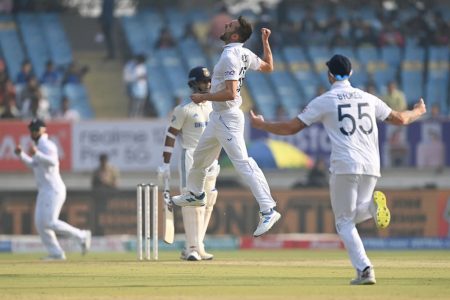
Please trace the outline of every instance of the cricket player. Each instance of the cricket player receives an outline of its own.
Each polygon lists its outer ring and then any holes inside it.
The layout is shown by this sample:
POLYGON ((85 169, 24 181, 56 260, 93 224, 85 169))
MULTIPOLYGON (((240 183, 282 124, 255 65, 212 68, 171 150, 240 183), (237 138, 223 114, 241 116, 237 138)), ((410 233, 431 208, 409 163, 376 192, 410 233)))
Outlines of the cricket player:
POLYGON ((322 123, 332 143, 332 150, 330 160, 330 192, 332 209, 335 217, 336 229, 346 248, 353 266, 356 270, 356 278, 349 283, 356 285, 376 283, 375 274, 372 264, 367 256, 362 242, 355 225, 373 217, 378 228, 384 228, 388 226, 390 221, 390 213, 386 205, 386 198, 382 192, 374 191, 375 186, 380 175, 380 169, 377 120, 383 121, 397 125, 407 125, 415 121, 427 111, 422 98, 417 102, 413 109, 400 112, 392 110, 381 100, 375 96, 351 86, 349 79, 352 73, 351 61, 346 57, 341 55, 335 55, 327 62, 328 70, 328 78, 332 89, 312 100, 302 112, 294 119, 282 122, 266 122, 261 115, 255 115, 251 110, 250 115, 252 125, 256 128, 280 135, 290 135, 298 132, 316 122, 322 123))
POLYGON ((66 256, 57 239, 56 234, 64 235, 75 238, 80 243, 83 256, 89 250, 91 242, 91 232, 88 230, 81 230, 70 225, 58 219, 62 207, 66 198, 66 188, 64 183, 61 178, 59 170, 59 161, 57 147, 49 138, 46 132, 46 125, 41 119, 33 119, 28 126, 34 145, 32 145, 28 154, 22 151, 20 144, 16 146, 15 152, 23 163, 33 170, 37 184, 38 190, 34 219, 36 228, 49 255, 42 260, 65 260, 66 256))
MULTIPOLYGON (((195 103, 189 100, 189 102, 177 106, 173 112, 171 122, 166 135, 164 151, 163 153, 164 163, 159 169, 159 175, 163 178, 170 178, 170 159, 177 135, 181 146, 181 158, 179 162, 180 188, 181 193, 187 191, 186 185, 187 179, 187 175, 192 166, 194 150, 207 125, 212 108, 210 102, 206 101, 195 103)), ((182 253, 181 258, 191 261, 208 260, 213 259, 213 255, 205 251, 203 242, 208 225, 218 193, 215 187, 216 179, 220 170, 217 160, 213 160, 206 170, 205 188, 206 196, 206 205, 199 207, 187 206, 182 208, 183 221, 185 230, 186 240, 185 250, 182 253)), ((194 93, 205 93, 209 92, 211 85, 211 78, 209 70, 205 67, 199 66, 190 70, 188 84, 194 93)))
POLYGON ((181 206, 205 206, 205 180, 207 169, 218 155, 223 147, 238 173, 249 186, 259 205, 260 213, 260 221, 253 235, 257 237, 268 231, 279 219, 280 215, 275 209, 276 203, 272 197, 266 178, 255 161, 248 155, 244 138, 244 115, 240 108, 242 101, 240 93, 246 71, 250 69, 270 73, 273 69, 273 60, 269 42, 270 30, 262 27, 263 60, 242 45, 252 35, 252 28, 245 18, 240 17, 226 24, 221 38, 225 43, 223 52, 213 71, 211 91, 207 93, 195 93, 191 95, 192 102, 199 103, 205 101, 212 101, 213 111, 210 116, 210 120, 194 152, 192 168, 188 176, 187 186, 188 192, 171 198, 174 203, 181 206))

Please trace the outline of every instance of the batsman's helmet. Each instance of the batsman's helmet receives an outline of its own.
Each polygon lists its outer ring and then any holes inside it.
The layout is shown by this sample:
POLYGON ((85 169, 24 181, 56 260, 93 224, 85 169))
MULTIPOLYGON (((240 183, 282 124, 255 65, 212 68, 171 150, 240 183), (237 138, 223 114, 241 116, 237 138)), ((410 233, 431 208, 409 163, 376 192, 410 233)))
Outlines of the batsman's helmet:
POLYGON ((204 91, 200 91, 198 85, 199 82, 211 81, 211 76, 209 71, 206 67, 200 66, 199 66, 190 70, 189 75, 188 84, 190 88, 194 90, 194 92, 206 92, 204 91))

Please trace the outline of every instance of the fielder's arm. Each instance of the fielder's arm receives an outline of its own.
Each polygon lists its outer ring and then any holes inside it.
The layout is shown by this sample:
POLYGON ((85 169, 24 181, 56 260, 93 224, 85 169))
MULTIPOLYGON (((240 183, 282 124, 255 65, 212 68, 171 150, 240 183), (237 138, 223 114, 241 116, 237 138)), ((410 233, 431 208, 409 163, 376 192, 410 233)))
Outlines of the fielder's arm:
POLYGON ((396 111, 393 110, 389 116, 385 119, 385 122, 395 125, 407 125, 411 123, 412 123, 418 119, 424 114, 426 113, 426 107, 422 98, 413 106, 415 107, 411 110, 408 110, 400 112, 396 111))
POLYGON ((271 48, 269 42, 269 37, 271 33, 271 31, 270 30, 266 28, 262 28, 261 31, 261 35, 263 47, 263 56, 259 71, 264 72, 272 72, 274 67, 273 64, 273 60, 271 48))
POLYGON ((287 121, 279 122, 266 122, 262 115, 255 115, 251 109, 250 114, 250 120, 253 127, 262 130, 275 134, 280 135, 291 135, 299 132, 308 126, 299 119, 300 118, 295 118, 291 120, 287 121))
POLYGON ((167 131, 166 137, 165 140, 163 155, 163 160, 166 164, 170 163, 170 161, 173 150, 175 143, 176 136, 179 134, 180 130, 176 129, 172 127, 169 127, 167 131))
POLYGON ((17 145, 15 151, 15 153, 19 158, 27 167, 32 168, 33 166, 33 159, 27 154, 23 151, 20 145, 17 145))

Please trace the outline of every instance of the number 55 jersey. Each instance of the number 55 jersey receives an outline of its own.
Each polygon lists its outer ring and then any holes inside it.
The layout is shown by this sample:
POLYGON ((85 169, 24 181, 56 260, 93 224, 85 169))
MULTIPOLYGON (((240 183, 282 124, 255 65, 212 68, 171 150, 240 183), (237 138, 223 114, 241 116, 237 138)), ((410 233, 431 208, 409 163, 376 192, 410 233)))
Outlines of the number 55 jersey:
POLYGON ((313 99, 297 117, 308 126, 314 123, 319 122, 323 124, 330 138, 332 146, 330 161, 330 172, 336 174, 364 174, 380 177, 380 164, 378 138, 378 131, 376 120, 384 121, 390 114, 392 110, 380 99, 373 95, 356 88, 352 87, 348 80, 334 82, 329 91, 313 99))

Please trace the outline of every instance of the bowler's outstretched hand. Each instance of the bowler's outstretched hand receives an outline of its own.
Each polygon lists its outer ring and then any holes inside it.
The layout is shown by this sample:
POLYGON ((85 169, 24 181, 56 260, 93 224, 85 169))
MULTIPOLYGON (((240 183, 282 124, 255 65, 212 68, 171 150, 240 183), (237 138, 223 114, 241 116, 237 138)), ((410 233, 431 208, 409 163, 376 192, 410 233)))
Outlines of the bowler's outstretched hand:
POLYGON ((426 108, 423 98, 420 98, 418 102, 414 105, 414 109, 418 111, 420 114, 421 115, 425 114, 426 112, 426 108))
POLYGON ((271 30, 266 28, 262 28, 261 30, 262 38, 263 41, 268 41, 268 39, 271 33, 271 30))

